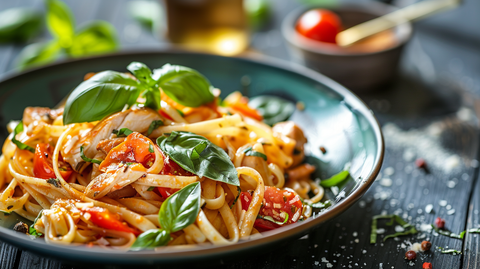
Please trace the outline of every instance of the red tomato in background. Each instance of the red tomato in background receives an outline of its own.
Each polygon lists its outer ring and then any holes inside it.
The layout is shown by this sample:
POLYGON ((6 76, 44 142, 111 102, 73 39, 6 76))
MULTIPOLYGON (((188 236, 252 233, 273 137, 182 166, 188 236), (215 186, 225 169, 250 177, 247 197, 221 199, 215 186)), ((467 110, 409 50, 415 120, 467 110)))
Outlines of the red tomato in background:
MULTIPOLYGON (((53 168, 52 163, 53 151, 53 147, 47 143, 41 143, 36 145, 35 151, 34 164, 34 176, 40 178, 45 179, 56 178, 53 168)), ((59 160, 59 165, 60 173, 64 179, 64 180, 68 181, 73 171, 69 165, 63 161, 63 159, 60 155, 59 160)))
POLYGON ((319 41, 332 43, 336 43, 336 36, 341 30, 341 22, 339 17, 334 13, 328 10, 322 9, 313 9, 308 11, 301 16, 297 22, 296 27, 297 32, 306 37, 319 41))
MULTIPOLYGON (((282 217, 281 213, 284 212, 289 215, 286 224, 294 223, 298 221, 299 217, 293 220, 294 215, 298 212, 301 214, 303 206, 299 196, 293 192, 286 190, 281 190, 275 187, 265 186, 263 205, 260 210, 259 215, 272 217, 275 221, 283 223, 286 217, 282 217)), ((281 226, 265 219, 258 218, 255 222, 254 226, 261 231, 270 230, 277 228, 281 226)), ((242 192, 240 198, 242 205, 242 209, 247 210, 251 203, 252 197, 248 192, 242 192)))

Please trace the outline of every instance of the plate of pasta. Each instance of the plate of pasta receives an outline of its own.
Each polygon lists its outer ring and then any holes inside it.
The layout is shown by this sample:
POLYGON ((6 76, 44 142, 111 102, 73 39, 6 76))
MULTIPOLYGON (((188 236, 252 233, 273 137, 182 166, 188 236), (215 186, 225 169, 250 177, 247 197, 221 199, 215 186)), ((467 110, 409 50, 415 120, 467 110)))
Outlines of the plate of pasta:
POLYGON ((302 236, 351 206, 373 183, 383 160, 383 139, 379 125, 368 107, 353 94, 338 84, 313 71, 274 60, 258 60, 173 51, 155 51, 117 54, 58 63, 11 76, 0 82, 0 115, 2 150, 0 162, 0 239, 33 252, 66 260, 100 263, 143 264, 193 263, 201 260, 224 259, 243 253, 257 251, 302 236))

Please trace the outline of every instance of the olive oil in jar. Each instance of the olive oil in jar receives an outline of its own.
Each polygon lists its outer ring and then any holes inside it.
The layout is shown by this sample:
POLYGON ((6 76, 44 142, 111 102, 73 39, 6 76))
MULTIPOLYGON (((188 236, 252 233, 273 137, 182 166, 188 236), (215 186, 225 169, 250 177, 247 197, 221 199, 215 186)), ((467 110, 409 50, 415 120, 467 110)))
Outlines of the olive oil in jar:
POLYGON ((243 6, 243 0, 165 0, 167 15, 167 20, 168 28, 167 35, 171 42, 189 49, 204 51, 224 55, 234 55, 242 52, 248 47, 249 39, 246 15, 243 6))

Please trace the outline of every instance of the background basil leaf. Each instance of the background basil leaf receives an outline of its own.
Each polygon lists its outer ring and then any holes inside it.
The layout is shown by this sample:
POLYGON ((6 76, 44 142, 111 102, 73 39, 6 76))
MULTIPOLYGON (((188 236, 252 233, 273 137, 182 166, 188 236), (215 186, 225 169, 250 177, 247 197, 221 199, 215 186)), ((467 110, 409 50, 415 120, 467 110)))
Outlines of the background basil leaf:
POLYGON ((142 89, 140 84, 136 80, 125 74, 113 71, 104 71, 95 75, 91 78, 83 82, 73 90, 66 102, 63 118, 65 125, 73 123, 88 122, 100 120, 107 116, 120 111, 124 108, 125 104, 133 105, 142 89))
POLYGON ((24 128, 23 123, 23 121, 20 121, 15 128, 13 132, 13 135, 11 140, 18 148, 23 150, 27 150, 33 153, 35 153, 35 149, 17 140, 16 137, 17 134, 23 132, 24 128))
POLYGON ((118 47, 118 43, 116 31, 114 27, 110 24, 104 21, 93 21, 80 28, 73 38, 73 42, 69 48, 65 51, 72 57, 77 57, 89 55, 94 55, 112 51, 116 50, 118 47))
POLYGON ((46 0, 47 12, 47 24, 52 34, 55 38, 59 40, 61 46, 66 48, 72 45, 73 41, 74 31, 74 25, 75 25, 72 13, 66 4, 61 1, 57 0, 46 0))
POLYGON ((160 32, 156 30, 159 30, 163 15, 162 8, 158 1, 136 1, 128 3, 128 9, 130 16, 148 29, 151 30, 154 35, 160 32))
POLYGON ((209 81, 202 75, 193 69, 182 66, 166 64, 160 69, 154 70, 154 78, 157 79, 158 84, 165 93, 168 96, 179 104, 190 107, 197 107, 211 102, 215 99, 211 91, 212 86, 209 81))
POLYGON ((201 177, 206 177, 218 181, 227 183, 232 185, 239 186, 239 181, 236 169, 228 156, 224 150, 212 143, 204 137, 188 132, 177 132, 175 131, 171 133, 170 137, 162 136, 157 139, 157 143, 165 154, 166 154, 184 169, 201 177))
POLYGON ((175 232, 181 230, 194 223, 198 214, 200 209, 201 189, 200 182, 195 182, 188 185, 172 195, 162 203, 159 213, 159 219, 160 225, 163 229, 171 232, 175 232))
POLYGON ((25 41, 39 32, 42 24, 42 19, 43 17, 41 13, 35 10, 28 8, 12 8, 0 12, 0 42, 20 42, 25 41))
POLYGON ((256 109, 263 117, 265 123, 272 126, 279 122, 285 121, 292 115, 295 110, 295 104, 289 101, 279 97, 275 96, 269 96, 265 95, 263 96, 258 96, 250 99, 249 106, 256 109))
POLYGON ((147 85, 151 87, 155 85, 156 81, 152 78, 152 72, 149 67, 142 63, 138 62, 132 62, 127 66, 127 70, 128 70, 139 80, 147 85))
POLYGON ((19 54, 16 59, 16 63, 17 67, 23 70, 28 67, 32 67, 52 62, 58 58, 61 54, 61 48, 57 41, 51 41, 53 42, 41 43, 37 43, 31 44, 24 48, 19 54))
POLYGON ((131 246, 132 250, 140 250, 146 248, 154 248, 160 246, 165 246, 171 240, 170 233, 168 231, 160 229, 153 229, 145 232, 139 235, 133 245, 131 246))

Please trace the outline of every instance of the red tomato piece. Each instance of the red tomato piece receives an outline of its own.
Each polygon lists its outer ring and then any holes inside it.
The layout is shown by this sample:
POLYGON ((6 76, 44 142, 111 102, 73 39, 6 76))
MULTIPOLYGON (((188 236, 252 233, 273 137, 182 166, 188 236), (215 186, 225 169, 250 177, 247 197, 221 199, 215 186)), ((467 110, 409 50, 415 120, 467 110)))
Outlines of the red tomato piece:
POLYGON ((262 219, 256 219, 254 225, 260 232, 262 232, 275 229, 281 227, 281 226, 270 221, 262 219))
POLYGON ((319 41, 332 43, 336 43, 336 35, 340 32, 341 28, 341 22, 339 17, 334 13, 328 10, 322 9, 312 9, 303 14, 299 19, 296 24, 296 31, 305 37, 319 41))
POLYGON ((164 157, 164 166, 162 170, 159 174, 164 175, 168 175, 187 176, 194 176, 194 174, 184 169, 174 161, 172 160, 167 156, 163 155, 163 152, 162 154, 164 157))
POLYGON ((138 236, 141 232, 130 227, 126 224, 122 222, 118 216, 107 209, 98 207, 93 207, 91 208, 84 208, 83 211, 89 213, 91 217, 89 220, 96 225, 103 228, 118 231, 124 232, 133 233, 138 236))
POLYGON ((296 222, 299 218, 302 211, 303 205, 298 195, 291 191, 285 190, 281 190, 275 187, 266 186, 264 196, 263 205, 259 213, 259 215, 272 217, 275 221, 284 223, 286 217, 288 217, 286 224, 290 224, 296 222), (299 214, 296 216, 294 215, 299 214))
POLYGON ((239 196, 242 205, 242 209, 247 211, 251 203, 252 199, 252 197, 249 192, 241 192, 240 197, 239 196))
POLYGON ((173 117, 172 119, 167 113, 162 110, 159 110, 159 114, 163 117, 169 120, 173 121, 173 117))
POLYGON ((181 189, 170 188, 162 187, 158 187, 156 188, 159 194, 165 199, 166 199, 176 192, 180 190, 181 189))
POLYGON ((107 167, 113 163, 127 162, 138 163, 142 164, 145 168, 149 168, 155 160, 155 153, 149 152, 154 148, 152 147, 157 147, 150 139, 137 132, 133 132, 133 133, 127 136, 126 140, 111 150, 108 154, 106 158, 101 164, 99 168, 102 170, 107 167))
MULTIPOLYGON (((35 150, 34 163, 34 176, 40 178, 45 179, 56 178, 53 168, 52 161, 54 148, 47 143, 41 143, 36 146, 35 150)), ((68 181, 72 175, 73 171, 70 166, 70 165, 63 161, 63 159, 60 154, 59 158, 60 172, 64 180, 68 181)))

